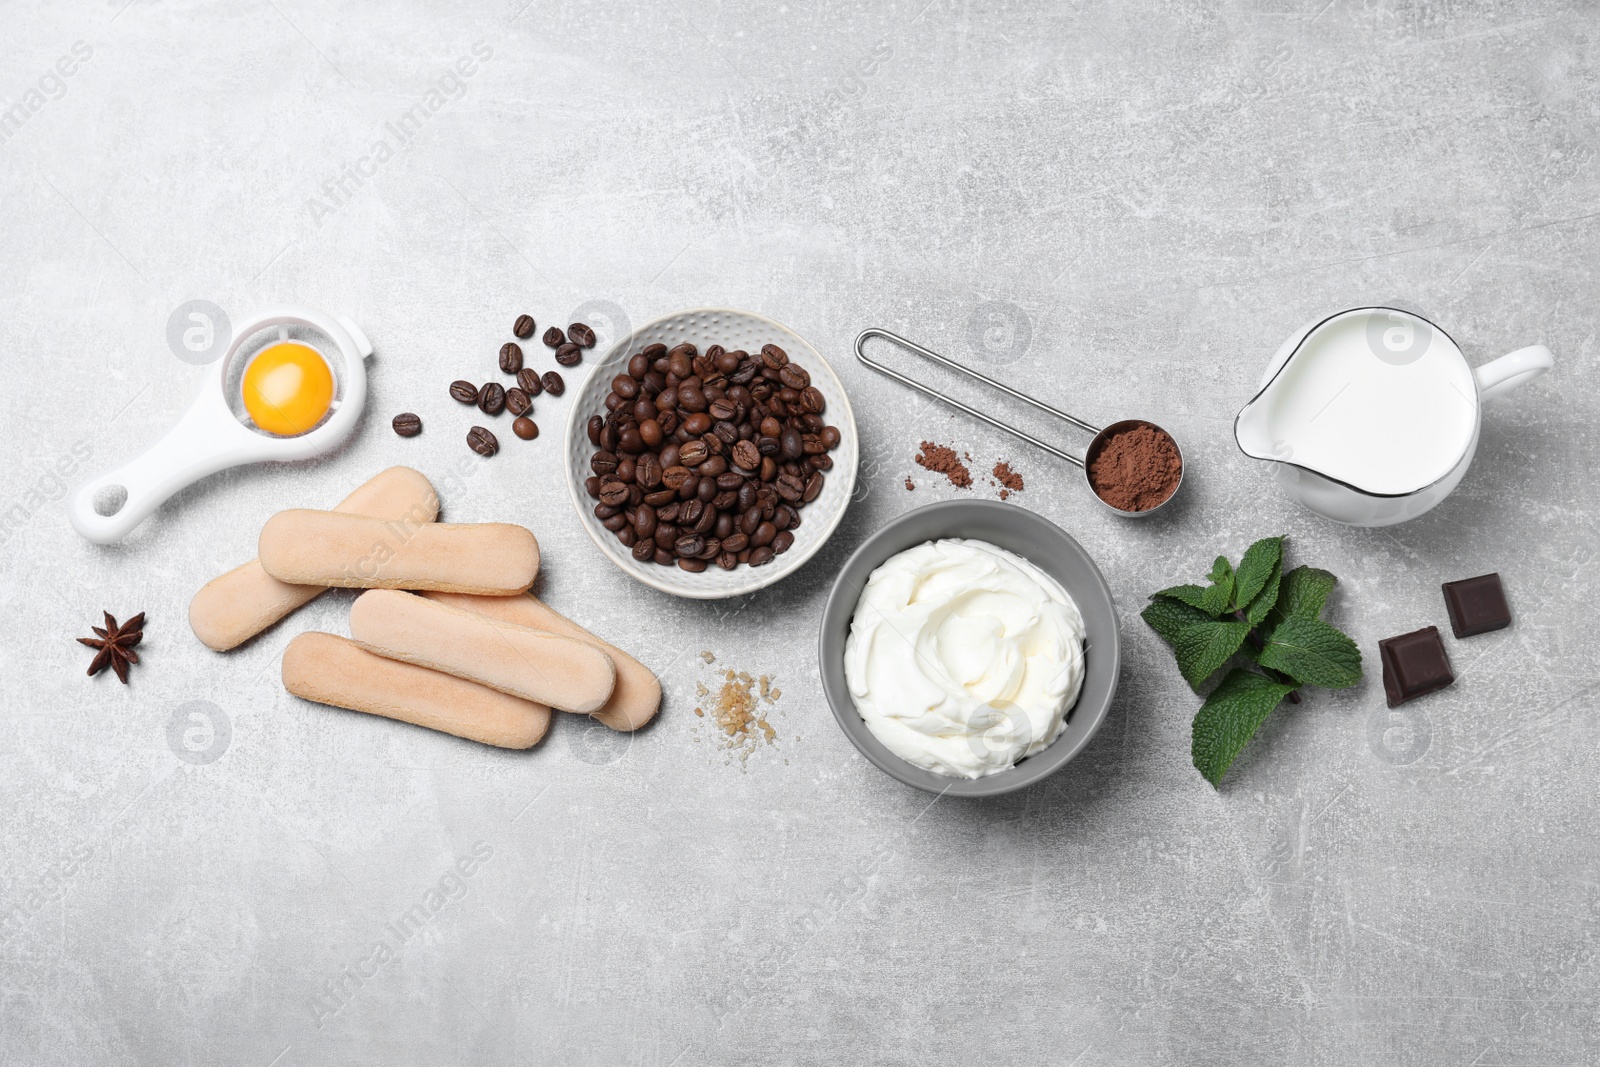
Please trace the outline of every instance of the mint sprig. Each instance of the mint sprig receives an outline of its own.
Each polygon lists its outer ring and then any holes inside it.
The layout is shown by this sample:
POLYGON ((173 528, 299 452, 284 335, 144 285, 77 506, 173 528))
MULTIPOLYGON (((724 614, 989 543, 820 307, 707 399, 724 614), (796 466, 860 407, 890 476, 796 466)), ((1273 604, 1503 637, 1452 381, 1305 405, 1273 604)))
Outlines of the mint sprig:
POLYGON ((1284 536, 1261 539, 1248 547, 1236 570, 1224 556, 1214 560, 1207 585, 1185 584, 1157 591, 1141 616, 1172 649, 1181 674, 1197 693, 1230 661, 1237 663, 1208 694, 1192 725, 1192 762, 1215 788, 1262 723, 1285 698, 1297 704, 1301 687, 1345 688, 1362 678, 1361 652, 1349 637, 1319 617, 1338 579, 1326 571, 1304 566, 1283 570, 1284 536))

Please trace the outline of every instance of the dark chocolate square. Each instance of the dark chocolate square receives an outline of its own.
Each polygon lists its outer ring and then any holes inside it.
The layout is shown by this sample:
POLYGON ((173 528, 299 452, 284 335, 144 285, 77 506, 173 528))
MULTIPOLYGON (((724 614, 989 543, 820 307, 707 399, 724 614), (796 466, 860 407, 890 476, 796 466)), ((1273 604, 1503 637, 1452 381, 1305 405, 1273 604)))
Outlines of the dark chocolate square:
POLYGON ((1389 707, 1394 707, 1420 696, 1442 689, 1453 683, 1454 679, 1437 626, 1429 626, 1417 631, 1382 640, 1379 644, 1384 686, 1389 707))
POLYGON ((1511 615, 1500 578, 1496 572, 1459 581, 1444 583, 1442 587, 1454 635, 1458 639, 1504 628, 1510 625, 1511 615))

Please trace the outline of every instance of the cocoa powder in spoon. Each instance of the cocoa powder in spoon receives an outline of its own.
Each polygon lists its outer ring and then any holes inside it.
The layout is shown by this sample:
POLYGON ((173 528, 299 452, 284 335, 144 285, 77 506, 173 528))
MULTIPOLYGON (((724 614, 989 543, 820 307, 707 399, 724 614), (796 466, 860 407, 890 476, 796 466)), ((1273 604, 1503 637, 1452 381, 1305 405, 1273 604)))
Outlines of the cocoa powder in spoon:
POLYGON ((1088 458, 1087 470, 1091 487, 1105 503, 1119 510, 1133 512, 1146 511, 1164 502, 1176 490, 1182 475, 1182 461, 1175 442, 1166 432, 1149 423, 1139 423, 1107 437, 1097 451, 1088 458))

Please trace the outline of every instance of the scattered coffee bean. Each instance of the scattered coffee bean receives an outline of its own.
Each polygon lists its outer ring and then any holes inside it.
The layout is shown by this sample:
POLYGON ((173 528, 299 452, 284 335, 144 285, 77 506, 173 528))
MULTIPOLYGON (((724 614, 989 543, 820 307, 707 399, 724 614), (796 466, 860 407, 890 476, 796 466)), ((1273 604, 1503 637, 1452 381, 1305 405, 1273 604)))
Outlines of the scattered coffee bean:
POLYGON ((570 324, 567 330, 567 335, 572 342, 583 348, 592 348, 596 342, 596 337, 593 330, 586 324, 579 322, 570 324))
POLYGON ((452 398, 464 404, 475 404, 478 399, 478 389, 473 383, 463 380, 457 380, 451 384, 449 391, 452 398))
POLYGON ((551 326, 543 334, 542 341, 547 347, 556 348, 565 343, 566 343, 566 337, 563 331, 559 327, 551 326))
POLYGON ((517 373, 517 384, 530 398, 539 396, 544 390, 538 372, 531 368, 525 367, 517 373))
POLYGON ((499 448, 498 441, 494 434, 486 428, 479 426, 473 426, 466 437, 470 448, 479 455, 485 457, 490 457, 496 454, 499 448))
POLYGON ((392 421, 392 426, 395 433, 403 437, 415 437, 421 432, 422 424, 420 417, 413 413, 408 413, 397 414, 392 421))
POLYGON ((499 366, 502 372, 508 374, 515 374, 522 369, 524 360, 523 352, 520 346, 514 342, 508 342, 501 347, 499 354, 499 366))
POLYGON ((555 358, 559 365, 569 367, 577 365, 582 360, 582 349, 576 344, 568 342, 560 345, 555 352, 555 358))
POLYGON ((537 327, 532 315, 522 314, 517 317, 514 324, 513 331, 514 335, 520 339, 527 339, 531 337, 537 327))
POLYGON ((514 386, 506 390, 505 397, 505 408, 512 416, 524 416, 532 409, 532 402, 526 392, 519 387, 514 386))
POLYGON ((538 425, 531 419, 523 416, 515 419, 512 425, 513 432, 520 438, 524 440, 531 440, 537 437, 539 433, 538 425))
POLYGON ((553 370, 545 372, 541 380, 544 391, 558 397, 564 393, 565 385, 564 380, 558 372, 553 370))
POLYGON ((505 408, 506 396, 504 388, 497 383, 486 383, 478 392, 478 407, 486 414, 493 416, 497 415, 505 408))

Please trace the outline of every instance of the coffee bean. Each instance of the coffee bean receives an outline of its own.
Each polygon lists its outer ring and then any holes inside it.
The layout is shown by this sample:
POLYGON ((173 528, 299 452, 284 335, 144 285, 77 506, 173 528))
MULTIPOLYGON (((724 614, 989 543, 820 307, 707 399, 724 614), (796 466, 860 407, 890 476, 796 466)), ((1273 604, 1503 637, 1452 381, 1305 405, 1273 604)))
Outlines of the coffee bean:
POLYGON ((722 539, 723 550, 737 553, 749 545, 749 536, 742 531, 738 531, 722 539))
POLYGON ((620 531, 629 524, 625 516, 619 513, 603 520, 602 525, 607 529, 613 532, 620 531))
MULTIPOLYGON (((779 379, 785 387, 801 391, 810 385, 810 377, 803 367, 793 364, 785 365, 780 371, 779 379)), ((786 398, 786 403, 792 403, 800 398, 786 398)))
POLYGON ((694 573, 701 573, 706 569, 707 565, 704 561, 692 558, 680 558, 676 560, 679 568, 687 572, 694 573))
POLYGON ((782 554, 788 550, 794 543, 795 536, 789 529, 778 533, 771 545, 771 547, 775 554, 782 554))
POLYGON ((613 507, 620 506, 628 500, 628 486, 620 481, 609 481, 602 484, 599 498, 602 504, 613 507))
POLYGON ((566 339, 565 335, 559 327, 551 326, 543 334, 542 341, 547 347, 556 348, 565 343, 566 339))
POLYGON ((531 368, 526 367, 517 373, 517 385, 530 397, 536 397, 544 391, 538 372, 531 368))
POLYGON ((764 565, 773 559, 775 552, 771 546, 761 546, 753 549, 750 553, 747 564, 752 567, 758 567, 764 565))
POLYGON ((585 479, 585 485, 586 491, 591 498, 598 498, 601 481, 600 477, 596 475, 591 475, 585 479))
POLYGON ((696 557, 704 550, 706 543, 705 537, 695 534, 691 534, 678 539, 673 546, 673 550, 679 557, 696 557))
POLYGON ((786 351, 774 344, 767 344, 762 347, 761 352, 762 361, 768 368, 776 370, 788 364, 788 357, 786 351))
POLYGON ((662 343, 654 343, 645 347, 641 353, 648 361, 652 362, 667 355, 668 350, 666 345, 662 343))
POLYGON ((513 432, 520 438, 526 440, 531 440, 537 437, 539 433, 539 429, 536 423, 531 419, 524 416, 516 418, 512 425, 513 432))
POLYGON ((578 345, 568 342, 560 345, 555 352, 555 358, 559 365, 569 367, 577 365, 582 360, 582 350, 578 345))
POLYGON ((803 455, 804 449, 802 437, 798 430, 788 426, 783 432, 780 438, 781 452, 784 458, 791 460, 797 459, 803 455))
POLYGON ((636 464, 635 475, 635 482, 646 489, 654 489, 662 485, 663 470, 657 457, 649 453, 644 453, 639 458, 636 464))
POLYGON ((591 469, 594 473, 603 477, 615 472, 619 463, 617 455, 607 451, 599 451, 592 457, 590 463, 591 469))
POLYGON ((821 392, 814 387, 807 387, 802 390, 800 401, 804 411, 811 414, 819 414, 825 410, 826 402, 821 392))
POLYGON ((523 352, 520 346, 514 342, 508 342, 501 347, 499 354, 499 367, 503 373, 514 375, 522 369, 524 361, 523 352))
POLYGON ((527 393, 519 387, 514 386, 505 391, 505 409, 514 416, 521 416, 527 414, 532 408, 532 402, 527 393))
POLYGON ((806 457, 806 462, 808 466, 814 470, 823 471, 830 471, 834 465, 831 457, 825 453, 806 457))
POLYGON ((566 332, 572 342, 583 348, 592 348, 596 342, 596 337, 593 330, 586 324, 579 322, 570 324, 566 332))
POLYGON ((745 471, 754 472, 759 469, 761 457, 758 448, 752 441, 742 440, 733 446, 732 457, 734 466, 745 471))
POLYGON ((703 440, 696 439, 685 442, 681 447, 679 453, 679 462, 686 467, 696 467, 707 460, 710 455, 710 449, 703 440))
POLYGON ((638 381, 626 374, 619 374, 612 380, 612 391, 624 399, 631 400, 637 398, 639 387, 638 381))
POLYGON ((632 547, 631 554, 634 560, 642 563, 650 561, 655 551, 654 541, 640 535, 632 547))
POLYGON ((402 437, 413 437, 421 433, 422 425, 419 415, 409 412, 396 415, 392 421, 392 427, 395 433, 402 437))
POLYGON ((544 390, 554 396, 560 397, 564 392, 565 388, 564 380, 558 372, 552 370, 546 372, 542 377, 541 382, 544 390))
POLYGON ((475 404, 478 399, 478 389, 473 383, 463 380, 457 380, 450 385, 449 392, 452 398, 464 404, 475 404))
POLYGON ((731 571, 737 568, 739 564, 738 558, 736 554, 725 550, 716 558, 716 563, 718 567, 726 571, 731 571))
POLYGON ((802 497, 803 502, 809 503, 815 500, 822 490, 825 480, 822 472, 816 471, 806 480, 802 497))
POLYGON ((532 316, 525 314, 518 316, 514 323, 513 330, 514 335, 520 339, 526 339, 532 336, 536 328, 536 323, 532 316))
POLYGON ((601 432, 604 426, 604 421, 600 416, 596 415, 591 417, 587 424, 587 434, 591 444, 598 446, 600 442, 600 438, 601 432))
POLYGON ((479 391, 478 398, 478 406, 484 413, 492 416, 497 415, 504 409, 506 397, 504 388, 497 383, 486 383, 479 391))
POLYGON ((486 428, 479 426, 473 426, 467 436, 469 447, 480 456, 490 457, 496 454, 499 448, 498 441, 494 434, 486 428))

